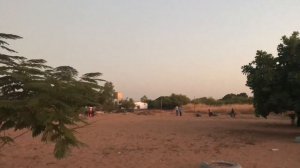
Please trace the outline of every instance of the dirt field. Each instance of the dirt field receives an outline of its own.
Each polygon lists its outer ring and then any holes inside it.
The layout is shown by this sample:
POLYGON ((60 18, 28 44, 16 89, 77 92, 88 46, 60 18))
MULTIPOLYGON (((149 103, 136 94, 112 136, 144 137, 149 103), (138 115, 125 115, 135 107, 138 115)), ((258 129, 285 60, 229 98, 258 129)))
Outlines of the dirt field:
POLYGON ((210 118, 206 115, 201 117, 195 117, 194 114, 186 113, 181 117, 176 117, 173 112, 167 112, 161 113, 157 112, 152 115, 145 115, 145 112, 140 115, 132 114, 100 114, 95 117, 88 120, 91 124, 77 130, 79 139, 89 146, 77 149, 73 149, 71 154, 66 158, 62 160, 56 160, 53 156, 53 144, 42 144, 39 137, 34 139, 28 134, 16 139, 16 143, 5 147, 0 152, 0 168, 7 168, 13 167, 20 168, 41 168, 48 167, 54 168, 58 167, 69 168, 147 168, 199 168, 200 163, 204 161, 208 162, 222 160, 237 162, 241 164, 243 168, 300 168, 300 145, 294 142, 295 137, 300 135, 300 129, 289 126, 289 119, 278 116, 274 116, 267 120, 260 118, 256 118, 252 115, 238 115, 236 119, 232 119, 225 115, 219 116, 214 118, 210 118), (274 151, 271 149, 279 149, 274 151))

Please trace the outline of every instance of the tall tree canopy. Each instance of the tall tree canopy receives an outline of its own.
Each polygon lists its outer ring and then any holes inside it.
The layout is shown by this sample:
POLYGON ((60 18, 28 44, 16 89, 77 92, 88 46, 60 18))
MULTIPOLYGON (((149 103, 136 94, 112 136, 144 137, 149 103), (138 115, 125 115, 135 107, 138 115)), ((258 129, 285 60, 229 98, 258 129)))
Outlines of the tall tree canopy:
POLYGON ((242 67, 242 71, 247 77, 247 81, 246 85, 250 87, 254 95, 254 99, 253 100, 256 114, 266 117, 272 112, 278 113, 290 110, 295 111, 298 118, 297 125, 300 126, 300 40, 298 32, 294 32, 290 37, 283 36, 280 43, 277 48, 278 56, 276 57, 264 51, 257 51, 257 53, 254 61, 242 67))
MULTIPOLYGON (((41 59, 28 59, 24 57, 7 55, 0 53, 0 133, 10 129, 18 130, 29 129, 32 133, 33 138, 41 134, 41 140, 45 142, 55 142, 54 154, 56 158, 60 158, 64 157, 72 146, 77 146, 81 144, 74 135, 74 130, 66 125, 75 125, 80 120, 79 114, 83 112, 82 108, 87 105, 97 105, 97 97, 101 88, 96 81, 102 81, 99 77, 102 73, 91 73, 85 74, 79 78, 77 70, 69 66, 62 66, 54 68, 47 65, 45 60, 41 59)), ((8 43, 4 40, 11 39, 20 39, 21 37, 15 35, 0 33, 0 47, 10 53, 17 52, 7 47, 8 43)), ((10 137, 3 135, 0 138, 4 144, 14 140, 10 137)))
POLYGON ((190 99, 185 95, 179 94, 175 94, 173 93, 169 96, 161 96, 154 100, 153 101, 149 100, 148 101, 148 106, 149 108, 160 109, 160 108, 165 109, 173 109, 177 106, 181 106, 190 103, 190 99))
POLYGON ((106 82, 102 88, 100 90, 98 100, 99 98, 99 103, 101 103, 103 111, 112 111, 117 109, 118 108, 118 104, 115 101, 115 96, 116 92, 115 92, 113 84, 110 82, 106 82))
POLYGON ((145 95, 141 97, 140 100, 142 102, 147 103, 149 99, 147 99, 149 98, 145 95))

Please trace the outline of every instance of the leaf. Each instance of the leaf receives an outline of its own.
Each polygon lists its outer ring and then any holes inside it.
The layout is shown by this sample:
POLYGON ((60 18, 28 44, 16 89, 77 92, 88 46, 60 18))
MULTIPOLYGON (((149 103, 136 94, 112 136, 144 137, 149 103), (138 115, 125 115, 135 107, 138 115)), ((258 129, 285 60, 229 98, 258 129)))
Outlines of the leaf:
POLYGON ((97 83, 97 81, 93 79, 85 77, 81 77, 81 80, 86 81, 92 83, 97 83))
POLYGON ((47 62, 46 60, 42 59, 31 59, 26 61, 29 63, 39 64, 43 64, 47 62))
POLYGON ((92 73, 87 73, 83 75, 82 74, 81 80, 93 83, 97 83, 97 81, 105 81, 105 80, 97 78, 98 77, 102 75, 102 73, 98 72, 94 72, 92 73))
POLYGON ((98 72, 95 72, 91 73, 87 73, 83 75, 83 77, 92 78, 102 76, 102 73, 98 72))
POLYGON ((43 125, 37 125, 39 126, 34 126, 36 127, 32 128, 32 137, 35 137, 39 135, 45 130, 45 126, 43 125))
POLYGON ((0 63, 7 65, 16 65, 15 61, 9 56, 4 54, 0 54, 0 63))
POLYGON ((7 51, 17 53, 17 51, 11 49, 5 46, 0 46, 1 48, 7 50, 7 51))
POLYGON ((72 67, 70 66, 59 66, 54 69, 54 73, 53 75, 56 79, 66 81, 74 81, 78 74, 78 71, 72 67))
POLYGON ((0 33, 0 38, 9 39, 20 39, 23 38, 17 35, 10 34, 0 33))
POLYGON ((14 127, 15 126, 15 122, 11 120, 7 120, 9 121, 5 121, 2 125, 0 129, 0 131, 5 130, 7 130, 14 127))
POLYGON ((0 40, 0 45, 9 45, 7 42, 0 40))
POLYGON ((66 144, 64 139, 60 139, 60 140, 56 142, 54 149, 54 156, 58 159, 63 159, 61 158, 65 157, 66 154, 69 149, 68 145, 66 144))

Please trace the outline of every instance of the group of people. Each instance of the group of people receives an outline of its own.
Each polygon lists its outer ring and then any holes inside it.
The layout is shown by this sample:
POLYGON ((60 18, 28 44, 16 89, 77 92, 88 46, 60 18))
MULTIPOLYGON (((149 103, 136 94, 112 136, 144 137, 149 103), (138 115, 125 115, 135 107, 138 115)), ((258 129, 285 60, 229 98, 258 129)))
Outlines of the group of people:
MULTIPOLYGON (((182 116, 182 108, 181 106, 177 106, 175 107, 176 115, 177 116, 182 116)), ((236 114, 236 113, 233 108, 232 108, 230 112, 228 114, 231 118, 235 118, 236 114)), ((218 114, 214 112, 213 112, 209 109, 208 108, 208 113, 209 117, 218 116, 218 114)), ((196 116, 199 117, 202 115, 198 113, 197 112, 196 116)))
POLYGON ((177 116, 182 116, 182 107, 181 106, 177 106, 175 107, 176 115, 177 116))
MULTIPOLYGON (((232 108, 230 112, 228 114, 231 118, 235 118, 236 114, 236 113, 233 108, 232 108)), ((218 116, 218 114, 214 112, 211 112, 209 108, 208 113, 209 117, 216 116, 218 116)))
POLYGON ((218 115, 214 112, 210 111, 210 109, 208 109, 208 113, 209 117, 216 116, 218 115))

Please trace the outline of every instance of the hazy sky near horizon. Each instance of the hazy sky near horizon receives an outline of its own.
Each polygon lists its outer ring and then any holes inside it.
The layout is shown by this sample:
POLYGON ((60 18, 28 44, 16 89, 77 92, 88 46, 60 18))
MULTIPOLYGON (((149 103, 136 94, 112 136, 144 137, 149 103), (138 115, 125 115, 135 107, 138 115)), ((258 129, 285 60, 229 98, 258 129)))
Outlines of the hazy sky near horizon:
POLYGON ((294 31, 300 31, 300 0, 253 0, 249 1, 241 0, 141 0, 43 0, 0 0, 0 32, 16 34, 24 37, 24 39, 10 42, 12 48, 18 50, 19 54, 31 58, 41 58, 47 60, 49 65, 53 66, 68 65, 77 69, 80 73, 95 72, 103 72, 103 79, 113 82, 117 91, 121 91, 126 96, 137 100, 144 95, 154 99, 162 95, 170 95, 171 93, 184 94, 190 97, 209 97, 220 98, 228 93, 238 93, 243 92, 250 93, 249 89, 245 86, 246 78, 241 72, 241 66, 247 64, 254 59, 256 50, 264 50, 276 55, 276 49, 282 35, 289 35, 294 31))

